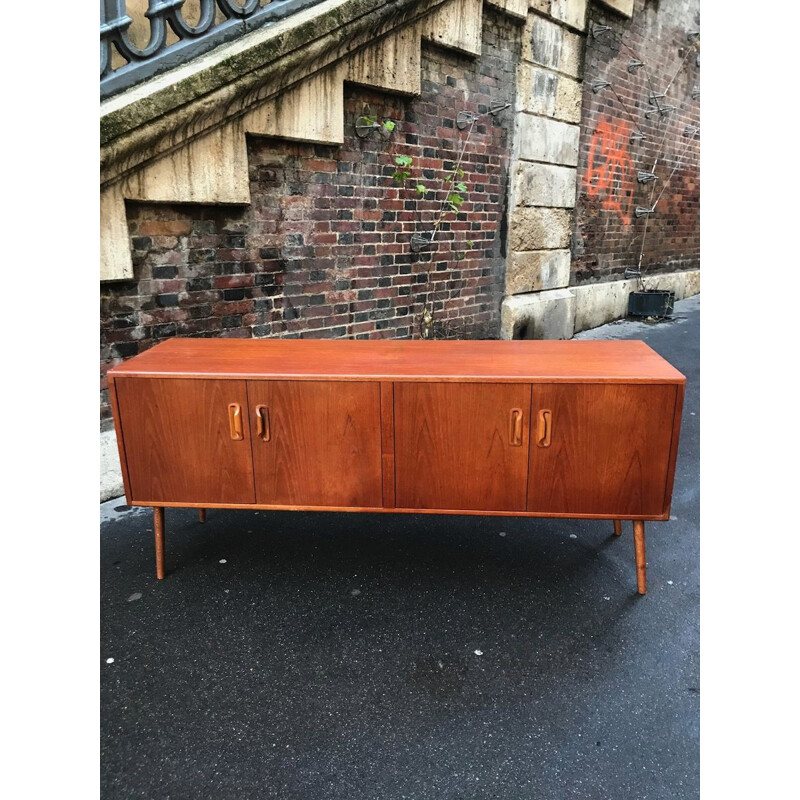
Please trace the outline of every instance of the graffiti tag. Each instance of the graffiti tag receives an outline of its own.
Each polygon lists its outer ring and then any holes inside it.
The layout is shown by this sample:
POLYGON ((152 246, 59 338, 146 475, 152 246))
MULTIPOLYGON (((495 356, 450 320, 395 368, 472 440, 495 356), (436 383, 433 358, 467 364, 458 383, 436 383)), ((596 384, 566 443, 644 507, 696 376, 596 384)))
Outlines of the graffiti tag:
POLYGON ((604 117, 599 122, 591 140, 587 168, 584 178, 584 182, 587 193, 590 197, 599 197, 603 208, 610 212, 616 213, 625 225, 630 224, 632 217, 636 174, 628 148, 632 131, 632 125, 623 119, 617 121, 604 117))

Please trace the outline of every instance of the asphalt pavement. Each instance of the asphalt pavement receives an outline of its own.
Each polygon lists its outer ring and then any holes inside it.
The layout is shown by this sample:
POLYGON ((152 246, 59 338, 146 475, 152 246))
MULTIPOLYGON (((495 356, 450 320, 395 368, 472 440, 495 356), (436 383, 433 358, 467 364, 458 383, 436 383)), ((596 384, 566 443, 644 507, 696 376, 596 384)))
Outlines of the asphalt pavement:
POLYGON ((643 800, 699 797, 699 296, 676 304, 674 321, 656 324, 617 322, 575 337, 643 339, 688 377, 671 521, 647 524, 648 595, 637 596, 631 523, 616 540, 611 521, 211 510, 204 525, 193 511, 167 509, 167 579, 155 580, 152 514, 146 509, 128 509, 123 498, 101 505, 101 787, 104 800, 116 799, 449 800, 643 800))

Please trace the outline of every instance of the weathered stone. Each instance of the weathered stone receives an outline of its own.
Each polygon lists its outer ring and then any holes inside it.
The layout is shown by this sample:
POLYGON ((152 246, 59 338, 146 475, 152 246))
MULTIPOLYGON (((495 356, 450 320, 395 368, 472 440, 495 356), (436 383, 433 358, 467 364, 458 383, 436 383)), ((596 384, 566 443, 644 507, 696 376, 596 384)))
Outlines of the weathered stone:
POLYGON ((576 168, 524 162, 517 165, 514 181, 514 199, 517 206, 540 206, 570 208, 575 206, 576 186, 576 168))
POLYGON ((114 429, 100 433, 100 502, 123 495, 124 491, 116 435, 114 429))
POLYGON ((570 250, 540 250, 539 251, 517 252, 512 253, 508 263, 506 275, 506 294, 510 295, 543 290, 562 288, 568 286, 570 275, 570 250))
POLYGON ((517 137, 519 158, 571 166, 576 166, 578 161, 579 126, 521 112, 517 117, 517 137))
POLYGON ((581 116, 582 91, 580 82, 547 69, 522 62, 518 71, 518 109, 532 113, 545 115, 573 123, 579 123, 581 116))
POLYGON ((348 61, 344 78, 351 82, 406 94, 420 94, 421 40, 414 28, 400 30, 380 39, 373 45, 353 54, 348 61))
POLYGON ((588 0, 550 0, 550 16, 563 23, 579 30, 585 30, 586 25, 588 0))
POLYGON ((433 42, 473 55, 479 56, 481 52, 482 28, 482 0, 453 0, 442 7, 421 22, 423 36, 433 42))
POLYGON ((572 213, 567 209, 539 207, 519 207, 512 212, 509 228, 509 242, 511 251, 527 251, 531 250, 565 248, 569 245, 571 231, 572 213))
POLYGON ((526 19, 528 8, 528 0, 486 0, 487 4, 498 8, 504 11, 511 17, 522 20, 526 19))
POLYGON ((686 272, 685 285, 684 298, 692 296, 700 293, 700 270, 699 269, 686 272))
POLYGON ((597 327, 611 321, 625 317, 627 313, 628 296, 637 286, 636 279, 626 280, 583 285, 572 288, 575 298, 575 319, 574 328, 575 332, 597 327))
MULTIPOLYGON (((582 285, 572 289, 575 295, 575 332, 597 327, 608 322, 627 316, 628 295, 639 288, 638 280, 633 279, 582 285)), ((676 301, 699 293, 699 270, 690 270, 645 277, 645 288, 675 292, 676 301)))
POLYGON ((523 58, 539 65, 565 73, 573 77, 580 77, 582 62, 583 38, 579 35, 568 31, 558 24, 537 15, 530 15, 526 28, 523 58))
POLYGON ((574 331, 575 298, 568 289, 556 289, 549 291, 506 297, 501 306, 501 339, 571 339, 574 331))

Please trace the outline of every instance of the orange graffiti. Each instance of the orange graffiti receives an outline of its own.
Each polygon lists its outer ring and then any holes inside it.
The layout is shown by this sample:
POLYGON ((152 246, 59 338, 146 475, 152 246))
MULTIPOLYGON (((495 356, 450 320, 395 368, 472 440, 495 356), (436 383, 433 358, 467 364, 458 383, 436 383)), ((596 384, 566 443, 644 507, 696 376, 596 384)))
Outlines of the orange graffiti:
POLYGON ((632 218, 635 172, 628 148, 632 131, 632 125, 624 120, 615 121, 606 117, 599 122, 591 140, 587 169, 584 178, 585 189, 590 197, 599 196, 602 200, 602 206, 605 210, 616 212, 625 225, 630 224, 632 218))

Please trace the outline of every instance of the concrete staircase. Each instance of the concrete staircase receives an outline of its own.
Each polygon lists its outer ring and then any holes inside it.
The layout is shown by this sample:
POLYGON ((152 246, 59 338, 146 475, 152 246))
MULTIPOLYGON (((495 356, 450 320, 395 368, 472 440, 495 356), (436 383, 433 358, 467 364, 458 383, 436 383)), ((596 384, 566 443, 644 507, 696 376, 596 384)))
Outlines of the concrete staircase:
POLYGON ((101 281, 128 280, 134 276, 124 201, 241 205, 250 203, 246 136, 261 136, 332 145, 343 143, 343 93, 345 81, 405 95, 419 95, 421 40, 475 56, 481 55, 482 4, 495 6, 523 24, 528 14, 528 0, 354 0, 327 0, 268 28, 260 29, 111 99, 101 105, 101 281))

